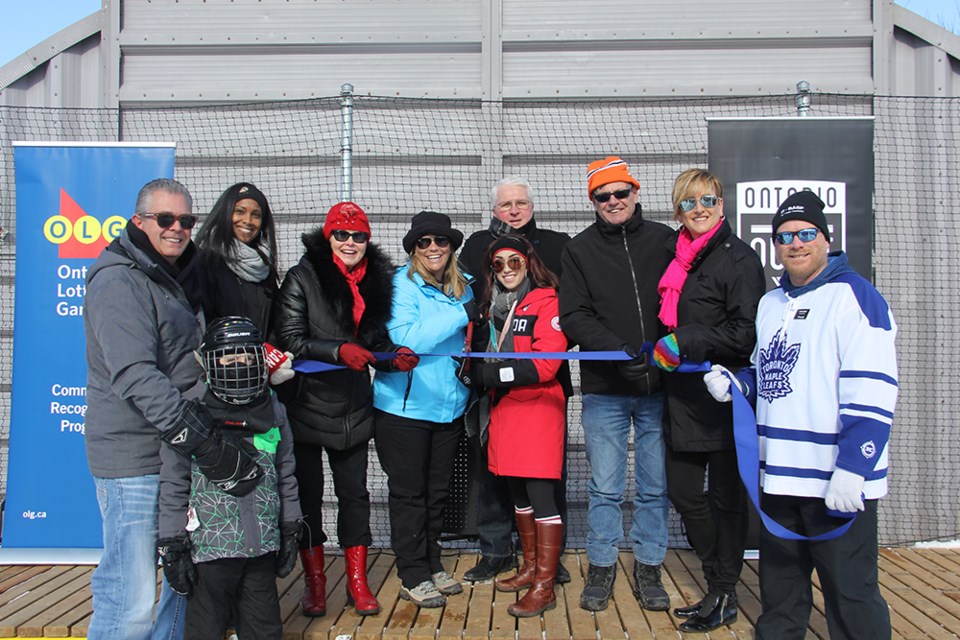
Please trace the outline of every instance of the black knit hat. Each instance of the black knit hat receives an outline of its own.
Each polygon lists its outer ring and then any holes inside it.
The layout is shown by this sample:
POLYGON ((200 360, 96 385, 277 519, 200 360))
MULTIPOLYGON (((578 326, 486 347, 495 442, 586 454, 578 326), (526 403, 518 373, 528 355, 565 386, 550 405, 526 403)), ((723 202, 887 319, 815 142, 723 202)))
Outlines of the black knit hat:
POLYGON ((802 190, 791 195, 781 204, 772 220, 772 230, 774 235, 782 224, 790 220, 800 220, 811 223, 821 231, 829 244, 831 239, 829 234, 827 221, 823 211, 825 206, 822 200, 813 192, 806 190, 802 190))
POLYGON ((403 238, 402 243, 404 250, 407 254, 411 253, 417 240, 425 235, 446 236, 451 240, 452 251, 456 251, 463 243, 463 234, 452 227, 450 219, 447 215, 431 211, 421 211, 413 216, 410 229, 403 238))
POLYGON ((250 183, 242 182, 234 185, 230 187, 236 202, 246 199, 251 199, 257 202, 262 210, 267 209, 268 205, 265 195, 254 185, 250 183))
POLYGON ((525 258, 527 258, 530 250, 527 243, 518 235, 510 234, 497 238, 490 246, 488 250, 490 255, 495 255, 498 251, 506 249, 514 251, 520 254, 525 258))

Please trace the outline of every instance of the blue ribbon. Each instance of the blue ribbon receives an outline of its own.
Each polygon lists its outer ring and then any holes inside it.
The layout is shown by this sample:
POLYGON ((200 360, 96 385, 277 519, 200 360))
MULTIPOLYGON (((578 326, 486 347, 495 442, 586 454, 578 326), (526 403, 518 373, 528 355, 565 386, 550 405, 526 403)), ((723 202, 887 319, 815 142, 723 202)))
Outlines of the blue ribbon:
MULTIPOLYGON (((731 381, 730 389, 733 406, 734 435, 739 473, 743 484, 765 527, 773 535, 783 539, 814 542, 834 539, 846 532, 852 525, 856 515, 828 510, 829 514, 836 517, 850 518, 847 522, 835 529, 813 536, 804 536, 788 529, 763 512, 760 506, 759 483, 759 442, 757 431, 755 413, 748 400, 742 393, 732 374, 727 374, 731 381)), ((704 363, 709 371, 709 363, 704 363)))

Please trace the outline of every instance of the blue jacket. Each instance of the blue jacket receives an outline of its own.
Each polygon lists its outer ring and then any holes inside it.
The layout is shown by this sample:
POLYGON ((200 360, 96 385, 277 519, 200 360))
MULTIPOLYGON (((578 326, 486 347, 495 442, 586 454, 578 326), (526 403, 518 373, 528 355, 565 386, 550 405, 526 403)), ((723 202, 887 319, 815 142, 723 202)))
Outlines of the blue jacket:
MULTIPOLYGON (((439 353, 462 353, 469 320, 463 305, 474 297, 469 286, 460 300, 445 295, 436 288, 426 284, 419 274, 413 273, 413 281, 408 275, 409 263, 397 269, 394 278, 394 292, 392 317, 388 324, 389 337, 396 344, 406 346, 418 354, 439 353)), ((376 372, 374 382, 374 408, 405 418, 441 423, 450 423, 464 414, 470 392, 456 377, 456 363, 451 357, 421 357, 419 364, 409 372, 376 372)))

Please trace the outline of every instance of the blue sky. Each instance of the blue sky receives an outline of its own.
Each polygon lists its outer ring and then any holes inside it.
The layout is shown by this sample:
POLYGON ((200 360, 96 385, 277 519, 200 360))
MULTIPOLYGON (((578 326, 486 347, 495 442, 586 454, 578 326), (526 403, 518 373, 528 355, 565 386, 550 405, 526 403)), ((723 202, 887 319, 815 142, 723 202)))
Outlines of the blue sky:
MULTIPOLYGON (((55 33, 101 8, 101 0, 0 0, 0 67, 55 33)), ((896 3, 956 32, 960 32, 960 0, 896 0, 896 3)))

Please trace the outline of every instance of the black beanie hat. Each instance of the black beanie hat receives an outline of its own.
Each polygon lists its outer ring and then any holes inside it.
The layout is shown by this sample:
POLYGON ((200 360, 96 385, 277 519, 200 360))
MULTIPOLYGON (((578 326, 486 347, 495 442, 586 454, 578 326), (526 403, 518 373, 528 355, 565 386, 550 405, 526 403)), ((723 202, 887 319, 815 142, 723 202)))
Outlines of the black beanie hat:
POLYGON ((782 224, 790 220, 800 220, 808 222, 817 227, 823 234, 828 243, 831 241, 826 218, 823 211, 825 205, 821 199, 811 191, 803 190, 791 195, 781 204, 772 220, 772 230, 774 235, 782 224))
POLYGON ((450 219, 446 214, 430 211, 421 211, 413 216, 410 229, 403 238, 402 243, 405 252, 409 254, 413 251, 416 241, 425 235, 446 236, 451 240, 452 251, 456 251, 461 245, 463 241, 463 234, 452 227, 450 219))
POLYGON ((230 189, 233 193, 235 199, 235 203, 245 199, 251 199, 257 202, 262 210, 268 209, 268 204, 265 196, 254 184, 243 182, 233 185, 230 189))
POLYGON ((501 250, 508 249, 517 252, 527 259, 530 250, 527 244, 519 235, 509 234, 497 238, 490 246, 488 250, 491 257, 501 250))

